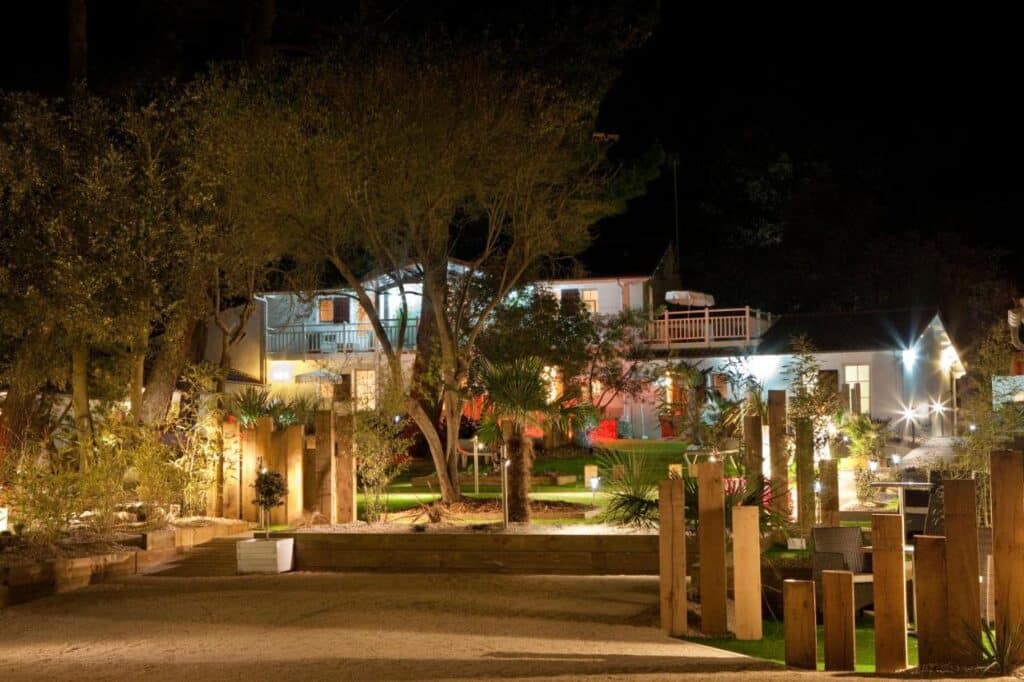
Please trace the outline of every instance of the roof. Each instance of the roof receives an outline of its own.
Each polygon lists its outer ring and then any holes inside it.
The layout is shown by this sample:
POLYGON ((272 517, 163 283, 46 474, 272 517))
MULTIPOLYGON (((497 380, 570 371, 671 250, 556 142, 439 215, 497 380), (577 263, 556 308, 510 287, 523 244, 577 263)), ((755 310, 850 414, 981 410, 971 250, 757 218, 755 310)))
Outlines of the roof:
POLYGON ((899 350, 911 348, 940 313, 934 308, 912 308, 880 311, 844 312, 807 314, 789 314, 780 316, 762 337, 757 349, 757 354, 782 354, 792 352, 792 340, 799 336, 806 336, 817 352, 829 352, 899 350))

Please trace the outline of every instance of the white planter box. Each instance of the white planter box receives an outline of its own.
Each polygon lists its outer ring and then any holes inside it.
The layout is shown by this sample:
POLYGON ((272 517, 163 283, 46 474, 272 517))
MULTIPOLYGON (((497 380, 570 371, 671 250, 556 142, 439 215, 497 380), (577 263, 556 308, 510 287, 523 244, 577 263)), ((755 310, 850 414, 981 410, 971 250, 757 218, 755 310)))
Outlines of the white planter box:
POLYGON ((274 538, 268 539, 256 538, 249 540, 245 540, 237 542, 237 567, 239 573, 280 573, 292 570, 294 538, 274 538))

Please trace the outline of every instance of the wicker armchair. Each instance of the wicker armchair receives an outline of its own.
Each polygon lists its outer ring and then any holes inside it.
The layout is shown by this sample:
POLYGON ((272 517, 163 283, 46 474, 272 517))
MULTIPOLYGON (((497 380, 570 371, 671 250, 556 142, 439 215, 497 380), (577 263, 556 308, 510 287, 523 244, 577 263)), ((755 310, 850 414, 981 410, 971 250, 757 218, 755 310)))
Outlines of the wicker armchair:
POLYGON ((865 556, 862 550, 863 544, 863 536, 860 527, 817 527, 812 529, 812 569, 816 590, 818 609, 822 609, 821 572, 825 570, 842 570, 854 572, 854 603, 857 614, 873 603, 873 575, 865 570, 865 556))

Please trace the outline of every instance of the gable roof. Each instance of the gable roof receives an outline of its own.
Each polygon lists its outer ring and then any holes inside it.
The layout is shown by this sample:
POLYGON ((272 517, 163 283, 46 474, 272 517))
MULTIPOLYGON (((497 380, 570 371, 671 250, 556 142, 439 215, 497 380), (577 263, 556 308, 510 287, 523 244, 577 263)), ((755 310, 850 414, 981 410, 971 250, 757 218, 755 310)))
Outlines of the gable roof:
POLYGON ((844 312, 805 314, 788 314, 780 316, 762 337, 756 352, 760 354, 780 354, 792 352, 792 340, 799 336, 806 336, 818 352, 843 352, 893 350, 902 350, 912 347, 939 314, 937 308, 912 308, 880 311, 844 312))

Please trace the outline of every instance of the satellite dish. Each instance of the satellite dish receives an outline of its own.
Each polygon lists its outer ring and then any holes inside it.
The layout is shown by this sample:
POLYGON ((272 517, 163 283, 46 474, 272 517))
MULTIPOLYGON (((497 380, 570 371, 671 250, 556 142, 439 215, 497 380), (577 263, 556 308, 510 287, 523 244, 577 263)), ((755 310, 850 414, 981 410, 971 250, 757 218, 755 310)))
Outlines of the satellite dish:
POLYGON ((711 307, 715 305, 715 300, 712 295, 700 292, 690 291, 667 291, 665 297, 666 302, 670 304, 689 307, 711 307))

